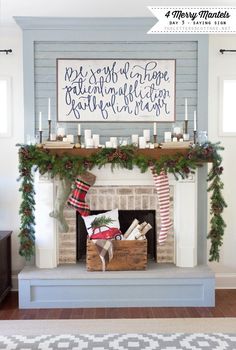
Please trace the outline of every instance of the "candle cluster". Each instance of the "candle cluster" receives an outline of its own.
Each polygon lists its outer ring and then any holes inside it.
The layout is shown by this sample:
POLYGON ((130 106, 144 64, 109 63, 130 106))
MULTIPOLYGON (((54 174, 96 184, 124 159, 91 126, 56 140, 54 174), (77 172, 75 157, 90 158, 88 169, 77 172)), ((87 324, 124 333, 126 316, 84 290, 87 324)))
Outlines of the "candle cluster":
MULTIPOLYGON (((143 136, 132 135, 132 142, 141 148, 145 148, 150 145, 152 146, 150 138, 150 130, 146 128, 143 132, 143 136)), ((185 126, 183 135, 180 137, 181 132, 177 131, 177 126, 174 131, 175 135, 174 134, 175 139, 177 136, 177 140, 182 139, 185 141, 189 140, 189 136, 187 131, 188 127, 188 101, 185 97, 184 106, 184 118, 185 126)), ((90 135, 90 137, 87 135, 88 129, 85 132, 85 147, 99 147, 100 141, 98 134, 90 135)), ((52 141, 56 139, 56 135, 52 138, 51 131, 51 100, 52 99, 48 98, 48 114, 47 116, 49 128, 50 131, 48 141, 52 141)), ((157 122, 153 122, 153 133, 154 145, 157 144, 157 122)), ((197 120, 196 109, 193 115, 193 127, 195 136, 196 136, 197 126, 197 120)), ((40 110, 39 115, 39 131, 42 137, 42 113, 40 110)), ((81 138, 81 124, 77 124, 77 135, 80 144, 81 138)), ((109 140, 111 141, 107 141, 107 148, 110 144, 113 148, 113 144, 119 144, 113 140, 109 140)), ((165 142, 170 139, 170 132, 165 132, 165 142)), ((64 139, 65 134, 60 132, 60 136, 64 139)), ((91 134, 91 129, 90 132, 91 134)), ((173 139, 173 134, 172 137, 173 139)))

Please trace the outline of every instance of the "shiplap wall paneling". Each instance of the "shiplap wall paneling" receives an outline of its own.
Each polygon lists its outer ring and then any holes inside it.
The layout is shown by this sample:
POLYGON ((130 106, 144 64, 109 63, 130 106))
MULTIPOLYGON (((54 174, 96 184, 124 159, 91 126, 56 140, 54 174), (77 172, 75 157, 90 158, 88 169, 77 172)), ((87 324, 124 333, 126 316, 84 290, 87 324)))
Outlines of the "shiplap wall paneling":
MULTIPOLYGON (((110 58, 132 59, 137 58, 143 59, 147 58, 160 59, 176 59, 176 122, 184 122, 184 99, 188 98, 189 129, 191 134, 193 127, 193 111, 197 109, 197 42, 193 41, 184 42, 122 42, 118 43, 108 42, 41 42, 35 42, 34 51, 35 49, 35 92, 36 132, 38 127, 38 119, 39 111, 42 111, 43 117, 43 130, 47 136, 47 108, 48 98, 51 97, 52 119, 52 129, 56 130, 56 58, 79 58, 83 59, 110 58)), ((116 123, 103 122, 99 123, 82 123, 82 129, 91 128, 94 133, 99 133, 102 137, 102 143, 110 136, 120 136, 126 137, 135 132, 141 135, 144 128, 150 128, 152 131, 152 123, 116 123)), ((162 140, 164 131, 171 129, 171 123, 160 123, 158 126, 158 140, 162 140)), ((65 127, 67 133, 76 134, 77 128, 77 123, 60 123, 60 125, 65 127)))

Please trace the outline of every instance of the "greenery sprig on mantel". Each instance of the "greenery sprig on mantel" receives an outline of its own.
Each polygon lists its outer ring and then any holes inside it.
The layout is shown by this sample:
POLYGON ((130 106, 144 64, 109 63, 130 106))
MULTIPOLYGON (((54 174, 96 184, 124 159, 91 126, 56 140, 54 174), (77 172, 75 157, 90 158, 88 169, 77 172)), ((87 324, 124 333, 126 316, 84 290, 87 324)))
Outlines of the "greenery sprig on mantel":
POLYGON ((184 155, 178 152, 173 156, 163 156, 159 159, 154 159, 150 156, 141 155, 136 152, 138 150, 133 145, 123 146, 116 149, 106 148, 94 153, 87 157, 74 155, 56 155, 45 149, 40 148, 35 145, 20 145, 19 154, 19 170, 21 183, 20 190, 22 193, 22 202, 20 208, 21 224, 19 236, 20 240, 20 246, 19 253, 28 260, 34 255, 35 223, 34 210, 35 210, 33 170, 39 170, 40 174, 49 173, 52 178, 56 176, 74 181, 78 175, 96 166, 100 167, 110 163, 112 168, 117 167, 125 168, 131 170, 133 166, 137 166, 141 172, 146 172, 150 166, 155 167, 158 174, 162 171, 173 174, 177 180, 180 176, 186 179, 190 173, 194 173, 197 167, 201 166, 205 162, 211 162, 212 166, 207 179, 209 183, 208 191, 211 192, 210 202, 211 208, 211 224, 210 231, 207 237, 211 240, 210 256, 209 261, 219 261, 220 256, 219 251, 223 241, 224 229, 226 226, 222 216, 223 210, 227 206, 222 195, 223 185, 221 178, 223 170, 221 165, 222 161, 219 151, 223 150, 219 143, 214 144, 210 143, 202 145, 197 145, 193 147, 184 155))

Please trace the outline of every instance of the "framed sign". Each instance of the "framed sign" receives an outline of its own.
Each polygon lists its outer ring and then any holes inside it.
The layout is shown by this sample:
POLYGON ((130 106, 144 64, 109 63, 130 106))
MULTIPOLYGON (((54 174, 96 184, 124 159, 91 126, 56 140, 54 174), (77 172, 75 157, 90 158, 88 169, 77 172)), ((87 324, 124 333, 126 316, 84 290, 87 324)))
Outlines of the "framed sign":
POLYGON ((149 122, 153 121, 160 122, 173 122, 175 119, 175 60, 134 59, 57 59, 57 119, 61 122, 149 122))

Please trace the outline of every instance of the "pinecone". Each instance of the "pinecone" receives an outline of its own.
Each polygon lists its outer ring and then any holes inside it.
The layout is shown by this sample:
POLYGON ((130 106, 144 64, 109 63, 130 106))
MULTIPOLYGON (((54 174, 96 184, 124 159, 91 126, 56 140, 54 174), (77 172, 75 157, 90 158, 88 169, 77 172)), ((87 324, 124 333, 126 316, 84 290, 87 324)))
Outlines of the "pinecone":
POLYGON ((68 160, 65 164, 65 169, 70 170, 73 168, 73 165, 72 161, 68 160))
POLYGON ((28 231, 25 227, 25 229, 23 229, 20 233, 21 236, 27 237, 28 235, 28 231))
POLYGON ((30 174, 30 170, 28 168, 24 168, 22 169, 21 170, 21 176, 29 176, 30 174))
POLYGON ((213 213, 216 214, 221 214, 223 210, 223 207, 219 204, 213 204, 212 207, 213 213))
POLYGON ((23 187, 24 192, 28 193, 31 192, 32 188, 32 185, 31 184, 28 184, 24 185, 24 189, 23 187))
POLYGON ((92 169, 92 167, 93 163, 91 161, 85 160, 84 160, 83 164, 85 169, 90 169, 88 170, 92 169))
POLYGON ((222 167, 217 167, 214 169, 214 173, 217 175, 221 175, 223 171, 223 167, 221 166, 222 167))
POLYGON ((189 167, 185 166, 183 169, 183 171, 185 174, 189 174, 190 172, 190 171, 189 167))
POLYGON ((129 158, 128 157, 127 154, 123 151, 119 149, 117 149, 111 153, 107 156, 108 161, 111 162, 115 160, 115 159, 119 159, 125 161, 129 158))
POLYGON ((27 216, 31 216, 32 212, 31 209, 27 208, 24 210, 24 215, 27 216))
POLYGON ((48 171, 52 170, 53 167, 51 162, 50 161, 47 165, 47 169, 48 171))

